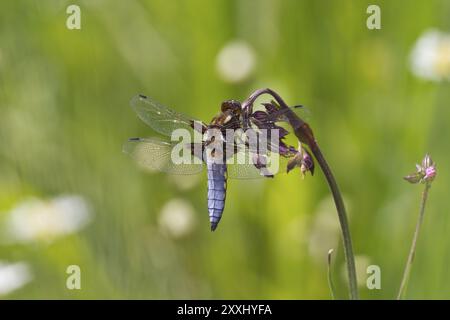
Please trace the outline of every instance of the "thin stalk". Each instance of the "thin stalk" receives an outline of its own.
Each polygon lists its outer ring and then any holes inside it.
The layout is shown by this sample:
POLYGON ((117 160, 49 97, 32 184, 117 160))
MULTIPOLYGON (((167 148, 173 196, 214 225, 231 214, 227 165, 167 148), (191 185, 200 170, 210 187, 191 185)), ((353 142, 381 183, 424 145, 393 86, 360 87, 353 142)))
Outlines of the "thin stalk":
POLYGON ((332 249, 331 248, 328 252, 327 259, 327 267, 328 279, 328 283, 332 300, 335 300, 336 298, 335 292, 336 292, 334 284, 332 278, 332 272, 331 267, 332 261, 332 254, 334 250, 332 249))
POLYGON ((406 291, 407 284, 409 279, 411 269, 413 261, 414 261, 417 243, 418 238, 421 227, 423 222, 425 211, 425 207, 428 196, 428 193, 432 182, 427 181, 423 190, 421 199, 419 215, 417 222, 408 258, 405 267, 401 283, 397 297, 397 301, 401 299, 406 291))
POLYGON ((262 94, 269 94, 275 99, 282 109, 286 109, 285 115, 294 131, 299 141, 308 145, 311 151, 318 162, 325 176, 333 196, 339 219, 343 238, 343 243, 349 283, 350 300, 358 299, 357 282, 355 265, 350 232, 345 206, 337 184, 332 172, 321 151, 308 124, 297 116, 294 112, 290 110, 288 106, 278 94, 269 88, 256 90, 243 104, 242 107, 246 115, 250 115, 252 111, 252 106, 255 100, 262 94))

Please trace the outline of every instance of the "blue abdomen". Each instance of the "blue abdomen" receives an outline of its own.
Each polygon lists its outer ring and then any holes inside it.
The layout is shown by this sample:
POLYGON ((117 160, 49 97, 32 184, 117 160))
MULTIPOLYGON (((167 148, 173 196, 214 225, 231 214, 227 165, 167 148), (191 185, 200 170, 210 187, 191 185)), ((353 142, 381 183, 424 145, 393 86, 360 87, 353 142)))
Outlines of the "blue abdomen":
POLYGON ((208 206, 210 222, 211 229, 213 232, 216 228, 221 218, 224 209, 226 194, 226 173, 227 169, 226 164, 207 163, 207 167, 208 187, 208 206))

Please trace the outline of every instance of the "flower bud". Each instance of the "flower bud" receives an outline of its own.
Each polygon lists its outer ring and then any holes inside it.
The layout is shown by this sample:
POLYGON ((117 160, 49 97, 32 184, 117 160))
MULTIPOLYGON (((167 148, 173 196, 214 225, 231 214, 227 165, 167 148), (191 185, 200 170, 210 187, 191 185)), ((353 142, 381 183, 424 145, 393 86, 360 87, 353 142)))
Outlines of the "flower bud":
POLYGON ((436 169, 435 164, 431 158, 428 154, 426 154, 423 160, 422 159, 422 165, 416 164, 416 172, 406 176, 403 178, 407 181, 414 184, 421 183, 429 182, 433 181, 436 175, 436 169))
POLYGON ((310 171, 312 176, 314 172, 314 161, 310 153, 305 149, 304 150, 300 168, 303 175, 307 172, 310 171))
POLYGON ((432 166, 425 169, 425 175, 424 180, 429 181, 435 180, 434 179, 436 175, 436 170, 434 166, 432 166))
POLYGON ((313 176, 314 170, 314 161, 310 153, 305 149, 301 149, 301 151, 298 151, 292 159, 290 159, 287 165, 287 173, 296 167, 299 167, 303 176, 309 171, 313 176))
POLYGON ((413 173, 415 174, 411 174, 404 177, 405 180, 413 184, 415 184, 419 183, 421 179, 421 175, 417 173, 413 173))

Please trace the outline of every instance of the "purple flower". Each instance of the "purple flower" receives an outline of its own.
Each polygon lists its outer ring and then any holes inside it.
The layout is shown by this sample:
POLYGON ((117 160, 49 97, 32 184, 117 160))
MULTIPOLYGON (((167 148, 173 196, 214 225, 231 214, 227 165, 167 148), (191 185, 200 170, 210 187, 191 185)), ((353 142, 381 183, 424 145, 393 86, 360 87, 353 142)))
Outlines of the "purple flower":
POLYGON ((433 181, 437 173, 435 164, 431 158, 427 153, 423 160, 421 165, 417 164, 416 165, 416 172, 406 176, 403 178, 407 181, 414 184, 421 183, 429 182, 433 181))
MULTIPOLYGON (((251 122, 260 129, 268 130, 267 133, 267 138, 270 142, 272 130, 277 130, 279 139, 278 144, 278 153, 282 156, 289 159, 287 166, 287 172, 291 171, 291 170, 298 166, 303 176, 308 172, 314 173, 314 160, 310 153, 300 145, 299 150, 287 144, 284 140, 289 133, 289 131, 275 123, 279 122, 286 121, 278 105, 273 101, 270 103, 262 103, 266 111, 259 110, 252 113, 250 117, 251 122)), ((255 166, 259 169, 261 168, 260 161, 256 161, 255 166)))
POLYGON ((289 172, 296 167, 299 167, 303 176, 308 172, 312 172, 311 173, 312 176, 314 172, 314 161, 310 153, 304 148, 300 149, 302 150, 296 152, 295 156, 290 159, 287 165, 287 172, 289 172))
POLYGON ((301 164, 300 168, 303 175, 307 172, 310 171, 312 176, 314 173, 314 162, 313 158, 309 152, 305 149, 303 149, 303 155, 301 164))
POLYGON ((278 110, 279 112, 279 107, 273 102, 271 103, 263 103, 264 106, 268 114, 272 114, 277 112, 278 110))
POLYGON ((425 175, 424 179, 428 181, 432 181, 435 178, 436 174, 436 170, 434 166, 432 166, 425 169, 425 175))

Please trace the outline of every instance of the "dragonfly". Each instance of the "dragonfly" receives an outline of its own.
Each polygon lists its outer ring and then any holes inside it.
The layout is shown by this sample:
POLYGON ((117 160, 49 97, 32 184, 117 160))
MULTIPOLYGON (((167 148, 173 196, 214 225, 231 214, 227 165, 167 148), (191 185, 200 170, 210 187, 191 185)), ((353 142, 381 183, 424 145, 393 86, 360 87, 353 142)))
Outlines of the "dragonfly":
POLYGON ((275 102, 263 104, 265 110, 258 110, 249 115, 243 112, 241 103, 236 100, 226 100, 221 105, 220 112, 207 124, 163 105, 151 98, 144 95, 136 95, 131 101, 131 106, 140 119, 158 133, 166 137, 165 139, 155 138, 131 138, 123 145, 123 151, 130 156, 142 167, 171 174, 187 175, 202 173, 206 167, 207 177, 207 199, 211 232, 216 230, 224 211, 228 178, 245 179, 269 178, 280 172, 288 172, 294 165, 304 163, 298 157, 309 155, 307 151, 301 156, 299 150, 285 143, 284 139, 289 132, 279 124, 286 121, 284 113, 275 102), (173 133, 183 133, 177 136, 173 133), (166 139, 171 136, 171 140, 166 139))

